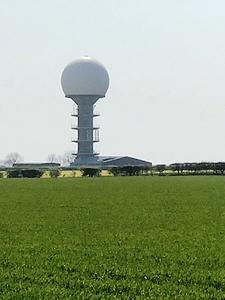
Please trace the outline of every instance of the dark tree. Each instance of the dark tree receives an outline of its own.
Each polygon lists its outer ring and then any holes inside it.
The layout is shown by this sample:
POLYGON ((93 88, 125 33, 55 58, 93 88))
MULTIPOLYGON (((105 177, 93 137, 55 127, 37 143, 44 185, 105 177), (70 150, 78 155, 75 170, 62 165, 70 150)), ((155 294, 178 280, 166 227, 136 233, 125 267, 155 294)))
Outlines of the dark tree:
POLYGON ((88 177, 99 176, 101 171, 101 169, 95 168, 84 168, 80 169, 81 172, 83 177, 88 177))
POLYGON ((11 170, 6 173, 7 178, 21 178, 22 177, 21 172, 21 170, 11 170))
POLYGON ((133 176, 134 175, 133 168, 132 166, 125 166, 121 167, 121 173, 126 176, 133 176))
POLYGON ((225 162, 216 162, 218 163, 214 163, 214 171, 218 174, 224 175, 225 169, 225 162))
POLYGON ((164 164, 159 164, 155 166, 155 170, 158 171, 161 176, 162 174, 165 170, 166 169, 166 165, 164 164))
POLYGON ((109 173, 115 175, 113 176, 117 176, 121 174, 121 170, 120 167, 112 167, 109 169, 109 173))
POLYGON ((176 170, 178 174, 183 173, 183 171, 185 168, 184 164, 180 163, 174 163, 169 166, 169 168, 173 171, 175 172, 176 170))
POLYGON ((50 169, 49 172, 49 176, 52 178, 56 178, 60 176, 61 172, 61 170, 57 169, 50 169))
POLYGON ((26 170, 21 170, 21 177, 26 178, 40 178, 43 174, 45 172, 38 169, 24 169, 26 170))

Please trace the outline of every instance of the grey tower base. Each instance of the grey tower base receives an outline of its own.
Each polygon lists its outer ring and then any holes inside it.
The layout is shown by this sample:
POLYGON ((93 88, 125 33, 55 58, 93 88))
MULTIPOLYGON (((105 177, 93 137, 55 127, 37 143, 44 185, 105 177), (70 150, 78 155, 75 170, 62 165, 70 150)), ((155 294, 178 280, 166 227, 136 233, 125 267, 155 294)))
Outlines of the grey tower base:
POLYGON ((69 165, 71 166, 75 166, 79 167, 86 166, 97 166, 99 165, 99 161, 97 156, 92 155, 90 156, 77 156, 74 161, 69 165))

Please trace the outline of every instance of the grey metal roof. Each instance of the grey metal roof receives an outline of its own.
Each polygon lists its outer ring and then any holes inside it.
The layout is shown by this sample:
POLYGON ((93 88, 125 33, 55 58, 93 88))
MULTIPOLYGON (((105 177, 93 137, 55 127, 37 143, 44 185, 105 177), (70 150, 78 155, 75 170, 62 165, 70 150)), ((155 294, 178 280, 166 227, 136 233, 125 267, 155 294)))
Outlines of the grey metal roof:
POLYGON ((129 166, 127 165, 134 166, 152 166, 152 163, 144 160, 138 159, 133 157, 125 156, 100 156, 98 159, 99 162, 101 162, 102 166, 129 166))

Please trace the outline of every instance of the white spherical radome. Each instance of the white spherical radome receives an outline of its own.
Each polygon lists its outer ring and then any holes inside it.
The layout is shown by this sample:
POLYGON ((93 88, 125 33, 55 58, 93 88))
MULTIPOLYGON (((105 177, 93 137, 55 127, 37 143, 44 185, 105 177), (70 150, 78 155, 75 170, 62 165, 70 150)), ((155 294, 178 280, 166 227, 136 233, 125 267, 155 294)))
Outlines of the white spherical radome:
POLYGON ((91 58, 87 56, 84 56, 73 61, 66 66, 62 74, 61 78, 61 82, 62 88, 66 96, 79 95, 92 95, 105 96, 109 86, 109 76, 107 71, 103 64, 102 64, 96 60, 91 58))

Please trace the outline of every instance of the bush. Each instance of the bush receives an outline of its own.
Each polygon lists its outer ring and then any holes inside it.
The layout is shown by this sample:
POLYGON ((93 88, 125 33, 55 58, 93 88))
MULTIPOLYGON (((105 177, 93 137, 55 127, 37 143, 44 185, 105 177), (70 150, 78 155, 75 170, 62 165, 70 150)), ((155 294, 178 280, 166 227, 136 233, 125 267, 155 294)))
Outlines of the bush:
POLYGON ((11 170, 6 172, 8 173, 6 174, 7 178, 21 178, 22 177, 21 172, 20 170, 11 170))
POLYGON ((109 173, 115 175, 113 176, 117 176, 121 174, 121 170, 120 167, 112 167, 109 169, 109 173))
POLYGON ((24 169, 26 170, 21 170, 21 177, 26 178, 40 178, 43 174, 44 172, 42 170, 36 169, 24 169))
POLYGON ((4 176, 3 172, 0 172, 0 178, 3 178, 4 176))
POLYGON ((121 173, 126 176, 136 176, 140 175, 142 168, 141 166, 125 166, 121 167, 121 173))
POLYGON ((60 176, 61 172, 61 170, 57 169, 52 169, 50 170, 49 171, 49 176, 52 178, 56 178, 60 176))
POLYGON ((82 176, 85 177, 85 176, 89 177, 98 176, 100 175, 101 169, 95 168, 82 168, 80 171, 82 172, 82 176))
POLYGON ((156 171, 158 171, 160 175, 166 170, 166 165, 164 164, 159 164, 154 167, 156 171))
POLYGON ((39 178, 43 175, 43 171, 42 171, 38 169, 25 169, 21 170, 17 169, 15 169, 7 172, 6 176, 8 177, 6 178, 39 178))
POLYGON ((150 168, 145 166, 125 166, 119 167, 120 166, 116 167, 111 167, 109 170, 110 174, 113 174, 115 176, 121 175, 126 176, 135 176, 144 175, 142 174, 148 175, 150 168))
POLYGON ((76 173, 77 175, 76 170, 71 170, 72 174, 72 177, 76 177, 76 173))

